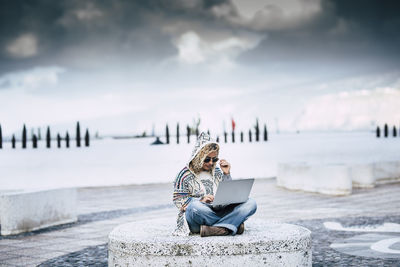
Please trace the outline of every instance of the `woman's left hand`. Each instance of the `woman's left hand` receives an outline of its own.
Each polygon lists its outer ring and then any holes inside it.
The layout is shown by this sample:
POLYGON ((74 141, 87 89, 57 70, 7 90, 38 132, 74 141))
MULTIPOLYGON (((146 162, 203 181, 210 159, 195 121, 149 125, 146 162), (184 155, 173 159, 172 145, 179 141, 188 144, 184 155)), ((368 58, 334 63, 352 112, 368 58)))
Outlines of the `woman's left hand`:
POLYGON ((220 165, 220 167, 224 174, 230 174, 231 164, 224 159, 221 159, 219 163, 220 165))

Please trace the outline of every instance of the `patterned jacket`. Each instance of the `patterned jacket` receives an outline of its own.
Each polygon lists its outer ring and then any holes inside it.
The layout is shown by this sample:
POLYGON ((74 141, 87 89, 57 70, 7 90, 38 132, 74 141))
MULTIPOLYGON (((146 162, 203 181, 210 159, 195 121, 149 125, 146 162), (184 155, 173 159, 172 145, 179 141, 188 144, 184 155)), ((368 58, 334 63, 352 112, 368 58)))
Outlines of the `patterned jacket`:
MULTIPOLYGON (((196 173, 190 166, 190 162, 196 158, 200 157, 198 161, 202 162, 207 155, 204 153, 203 148, 210 143, 216 143, 205 133, 201 133, 198 138, 190 159, 188 163, 177 175, 174 182, 173 202, 179 210, 177 220, 177 225, 173 235, 189 235, 190 231, 186 220, 184 208, 194 199, 199 199, 207 194, 214 195, 213 188, 213 184, 210 184, 209 181, 201 181, 196 173)), ((213 183, 218 187, 219 182, 225 180, 230 180, 231 178, 229 174, 225 176, 219 167, 214 166, 211 171, 211 174, 213 178, 213 183)))

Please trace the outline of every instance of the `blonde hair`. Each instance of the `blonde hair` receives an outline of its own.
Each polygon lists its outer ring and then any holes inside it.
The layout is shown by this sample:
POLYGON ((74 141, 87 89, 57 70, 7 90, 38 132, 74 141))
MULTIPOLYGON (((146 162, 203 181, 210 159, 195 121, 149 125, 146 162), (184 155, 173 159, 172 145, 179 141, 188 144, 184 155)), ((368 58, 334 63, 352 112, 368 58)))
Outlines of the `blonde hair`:
MULTIPOLYGON (((204 160, 207 156, 209 154, 212 152, 219 152, 219 145, 216 143, 210 143, 206 145, 197 153, 197 154, 189 164, 189 166, 190 170, 196 174, 199 174, 202 170, 204 160)), ((217 163, 212 163, 214 164, 210 171, 211 173, 215 167, 215 164, 217 163)))

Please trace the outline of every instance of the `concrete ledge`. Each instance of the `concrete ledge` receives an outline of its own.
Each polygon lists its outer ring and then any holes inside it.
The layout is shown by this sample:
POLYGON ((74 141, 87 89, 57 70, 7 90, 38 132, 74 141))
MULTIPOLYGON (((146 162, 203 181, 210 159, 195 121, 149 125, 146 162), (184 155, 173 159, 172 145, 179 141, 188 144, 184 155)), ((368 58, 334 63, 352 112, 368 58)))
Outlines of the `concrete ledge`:
POLYGON ((359 188, 372 188, 375 186, 376 182, 375 172, 375 168, 373 163, 366 163, 362 164, 353 164, 349 166, 350 170, 350 173, 352 181, 354 187, 359 188))
POLYGON ((262 265, 277 266, 311 266, 311 232, 303 227, 287 224, 271 224, 250 220, 245 223, 246 229, 243 235, 201 238, 197 235, 187 237, 177 236, 172 236, 174 221, 159 220, 159 221, 136 222, 121 225, 115 228, 109 235, 109 257, 108 266, 223 266, 258 266, 262 265))
POLYGON ((308 192, 313 192, 331 195, 347 195, 352 193, 352 187, 359 188, 373 188, 377 184, 400 182, 400 162, 392 161, 394 162, 352 163, 354 164, 312 164, 304 162, 286 163, 278 163, 277 185, 292 190, 300 190, 308 192))
POLYGON ((392 161, 390 162, 378 162, 374 163, 374 174, 376 181, 377 184, 391 183, 400 181, 400 161, 392 161))
POLYGON ((394 183, 400 181, 400 162, 392 161, 394 162, 380 162, 360 164, 353 164, 349 166, 354 187, 363 188, 372 188, 379 184, 394 183))
POLYGON ((69 188, 67 189, 60 189, 40 190, 0 192, 0 211, 1 235, 11 235, 40 229, 51 226, 73 222, 77 221, 76 203, 77 201, 77 192, 75 188, 69 188))
POLYGON ((292 190, 300 190, 309 192, 313 192, 331 195, 349 195, 352 191, 352 182, 348 167, 342 164, 311 165, 304 162, 298 163, 282 163, 278 164, 277 185, 292 190))

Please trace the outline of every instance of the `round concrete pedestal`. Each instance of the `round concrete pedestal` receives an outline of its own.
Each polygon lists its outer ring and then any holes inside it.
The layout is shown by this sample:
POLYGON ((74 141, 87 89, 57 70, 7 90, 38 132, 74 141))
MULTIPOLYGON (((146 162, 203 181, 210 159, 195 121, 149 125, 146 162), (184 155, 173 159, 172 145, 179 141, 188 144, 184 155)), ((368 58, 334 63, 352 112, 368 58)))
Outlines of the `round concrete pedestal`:
POLYGON ((262 265, 275 266, 311 266, 311 232, 307 229, 299 226, 287 224, 273 224, 250 220, 245 223, 246 230, 243 235, 214 237, 207 237, 203 238, 197 235, 185 237, 171 235, 174 225, 161 221, 136 222, 124 224, 117 227, 109 234, 109 242, 108 247, 109 251, 108 266, 223 266, 258 266, 262 265))

